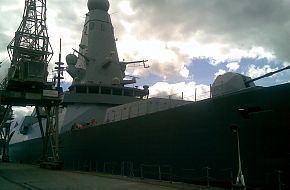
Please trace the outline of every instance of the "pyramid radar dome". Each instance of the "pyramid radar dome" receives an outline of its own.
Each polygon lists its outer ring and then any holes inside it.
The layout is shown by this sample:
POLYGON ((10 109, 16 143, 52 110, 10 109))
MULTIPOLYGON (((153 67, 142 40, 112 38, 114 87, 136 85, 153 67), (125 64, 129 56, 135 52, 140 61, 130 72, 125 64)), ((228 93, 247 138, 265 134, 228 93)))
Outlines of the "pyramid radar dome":
POLYGON ((109 1, 107 0, 88 0, 87 4, 89 11, 98 9, 101 10, 108 11, 110 6, 109 1))

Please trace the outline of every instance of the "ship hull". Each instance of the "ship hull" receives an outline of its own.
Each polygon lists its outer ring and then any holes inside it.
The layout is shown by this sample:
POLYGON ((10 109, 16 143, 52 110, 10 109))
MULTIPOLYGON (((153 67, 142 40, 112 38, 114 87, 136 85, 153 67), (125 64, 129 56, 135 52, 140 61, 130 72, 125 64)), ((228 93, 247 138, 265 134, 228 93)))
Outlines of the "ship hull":
MULTIPOLYGON (((289 143, 290 125, 290 84, 286 84, 277 86, 246 91, 192 103, 175 108, 134 118, 79 130, 68 131, 60 135, 60 155, 65 164, 65 168, 84 169, 91 169, 103 171, 113 170, 113 173, 124 173, 124 169, 130 169, 130 175, 134 170, 136 175, 202 183, 205 182, 229 184, 235 181, 238 169, 237 135, 231 131, 230 125, 234 124, 239 126, 239 132, 242 168, 246 184, 250 186, 273 189, 278 187, 278 171, 282 171, 281 177, 284 184, 289 185, 286 179, 289 174, 289 157, 290 147, 289 143)), ((10 155, 12 160, 26 162, 35 161, 41 157, 42 149, 42 142, 40 138, 10 145, 10 155)))

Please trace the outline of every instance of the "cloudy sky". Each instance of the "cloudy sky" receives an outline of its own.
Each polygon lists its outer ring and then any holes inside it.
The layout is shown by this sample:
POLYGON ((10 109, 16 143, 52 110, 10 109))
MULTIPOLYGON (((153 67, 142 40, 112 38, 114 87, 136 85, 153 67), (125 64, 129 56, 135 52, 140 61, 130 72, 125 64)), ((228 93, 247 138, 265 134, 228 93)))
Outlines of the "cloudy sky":
MULTIPOLYGON (((139 68, 129 68, 128 74, 140 77, 137 85, 141 86, 145 84, 150 85, 151 96, 165 97, 170 95, 178 97, 184 92, 184 98, 194 100, 194 89, 197 89, 198 99, 208 96, 209 86, 217 76, 228 71, 242 73, 252 77, 256 77, 290 64, 290 0, 177 0, 110 0, 111 6, 109 11, 114 25, 120 59, 128 61, 148 59, 149 69, 139 68)), ((66 54, 73 52, 71 48, 77 48, 80 41, 82 28, 87 10, 87 0, 47 0, 48 16, 47 24, 52 46, 55 53, 52 63, 58 60, 58 40, 62 37, 63 45, 63 59, 66 54)), ((21 20, 25 0, 1 0, 0 5, 0 61, 3 61, 0 78, 10 62, 7 58, 6 47, 11 40, 21 20)), ((269 78, 258 81, 257 85, 269 86, 290 81, 290 72, 286 71, 269 78)), ((67 83, 72 80, 66 74, 65 79, 67 83)))

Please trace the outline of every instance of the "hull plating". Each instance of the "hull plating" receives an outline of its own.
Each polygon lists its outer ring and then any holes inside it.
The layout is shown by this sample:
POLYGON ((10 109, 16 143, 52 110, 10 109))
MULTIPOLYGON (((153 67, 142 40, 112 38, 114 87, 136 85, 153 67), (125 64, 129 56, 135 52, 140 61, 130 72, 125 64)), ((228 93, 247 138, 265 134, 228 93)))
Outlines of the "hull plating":
MULTIPOLYGON (((210 181, 230 183, 231 179, 231 171, 236 177, 238 166, 236 137, 229 127, 232 123, 240 126, 240 142, 242 166, 246 184, 263 187, 278 187, 277 170, 285 171, 282 177, 283 182, 289 186, 287 179, 289 172, 289 157, 290 147, 289 142, 290 126, 290 84, 254 90, 206 100, 186 105, 176 108, 144 116, 80 130, 74 130, 61 134, 60 138, 61 150, 61 156, 67 168, 84 165, 105 171, 105 165, 109 163, 115 165, 115 171, 121 170, 123 163, 133 163, 135 170, 140 175, 140 164, 167 166, 172 168, 176 180, 181 180, 183 176, 194 181, 203 181, 206 172, 204 168, 209 167, 210 181), (242 109, 255 110, 244 114, 240 113, 242 109), (189 173, 189 169, 194 169, 195 172, 189 173)), ((42 145, 41 138, 29 141, 10 145, 11 159, 15 161, 34 161, 40 158, 42 145)))

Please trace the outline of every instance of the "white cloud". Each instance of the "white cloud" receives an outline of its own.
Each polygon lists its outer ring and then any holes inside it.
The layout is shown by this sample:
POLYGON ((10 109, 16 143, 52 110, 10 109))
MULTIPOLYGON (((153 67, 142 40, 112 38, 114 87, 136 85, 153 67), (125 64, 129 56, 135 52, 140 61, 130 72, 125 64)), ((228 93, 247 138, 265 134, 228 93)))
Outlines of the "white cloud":
MULTIPOLYGON (((148 64, 150 65, 150 72, 161 77, 167 76, 165 77, 169 78, 175 76, 180 76, 185 78, 188 77, 189 71, 184 67, 192 61, 189 55, 183 53, 182 49, 174 46, 170 43, 166 43, 159 40, 138 40, 133 38, 129 35, 124 35, 122 39, 119 39, 117 44, 119 51, 119 55, 120 59, 124 59, 128 61, 134 60, 138 60, 147 59, 149 60, 148 64)), ((140 74, 138 75, 144 74, 149 70, 134 68, 134 72, 140 74)))
POLYGON ((232 63, 228 63, 226 66, 228 69, 228 71, 233 72, 237 71, 237 68, 238 70, 240 66, 238 62, 230 62, 232 63))
POLYGON ((255 65, 250 65, 246 74, 246 75, 252 77, 250 78, 255 78, 266 74, 270 72, 276 71, 279 68, 271 68, 271 66, 270 65, 266 65, 262 67, 259 67, 255 65))
POLYGON ((223 55, 235 49, 238 51, 232 53, 248 52, 252 49, 262 48, 264 51, 252 52, 259 56, 266 56, 275 57, 281 60, 290 60, 289 51, 289 38, 287 38, 289 31, 289 21, 290 1, 280 0, 275 1, 267 0, 256 0, 254 4, 251 0, 242 0, 244 1, 234 0, 230 1, 226 0, 209 1, 199 0, 168 1, 164 0, 157 1, 149 0, 145 1, 141 0, 134 0, 131 5, 137 12, 136 20, 132 19, 134 22, 138 22, 144 26, 135 32, 140 32, 144 36, 155 36, 160 39, 173 41, 177 39, 180 41, 187 41, 188 38, 194 38, 201 44, 216 44, 227 45, 220 48, 219 54, 223 55), (150 28, 152 32, 148 32, 150 28))
POLYGON ((215 78, 220 75, 222 75, 226 73, 226 71, 222 69, 218 69, 220 70, 218 72, 214 74, 215 78))
POLYGON ((172 84, 165 82, 159 82, 150 87, 150 97, 172 98, 175 99, 181 99, 183 94, 183 98, 186 100, 194 101, 195 99, 195 88, 196 90, 196 100, 200 100, 211 97, 210 96, 210 87, 206 85, 198 85, 194 82, 185 83, 185 82, 178 83, 172 84))
POLYGON ((188 68, 185 67, 181 69, 183 70, 180 71, 180 75, 185 78, 188 78, 189 76, 189 72, 188 68))
POLYGON ((136 12, 132 9, 130 1, 121 1, 118 6, 122 12, 123 13, 129 15, 134 15, 136 12))

